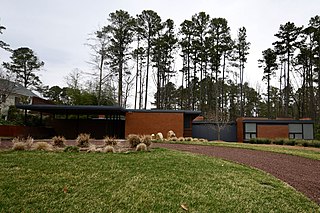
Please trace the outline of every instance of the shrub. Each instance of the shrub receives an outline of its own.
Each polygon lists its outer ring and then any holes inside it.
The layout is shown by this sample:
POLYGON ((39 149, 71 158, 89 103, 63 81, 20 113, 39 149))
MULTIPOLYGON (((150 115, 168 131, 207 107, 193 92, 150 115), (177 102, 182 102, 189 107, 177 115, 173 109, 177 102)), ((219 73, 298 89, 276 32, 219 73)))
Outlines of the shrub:
POLYGON ((168 131, 167 135, 167 139, 170 139, 177 136, 176 135, 174 132, 174 131, 170 130, 171 131, 168 131))
POLYGON ((156 138, 155 134, 151 134, 151 140, 156 140, 156 138))
POLYGON ((20 150, 18 151, 26 150, 26 144, 23 142, 15 142, 13 145, 12 149, 15 150, 20 150))
POLYGON ((144 135, 140 136, 140 142, 146 144, 146 145, 148 148, 151 144, 151 138, 153 138, 149 135, 144 135))
POLYGON ((199 139, 197 138, 192 138, 192 142, 199 142, 199 139))
POLYGON ((249 143, 256 144, 257 142, 257 138, 250 138, 248 142, 249 143))
POLYGON ((265 138, 251 138, 249 141, 249 143, 256 144, 271 144, 271 139, 265 138))
POLYGON ((185 141, 192 141, 193 140, 192 137, 187 137, 186 136, 185 141))
POLYGON ((147 149, 147 148, 146 144, 142 143, 139 143, 136 148, 136 151, 146 151, 147 149))
POLYGON ((109 146, 113 146, 117 145, 117 142, 115 138, 114 137, 110 137, 106 136, 105 138, 104 136, 104 142, 106 146, 111 145, 109 146))
POLYGON ((109 153, 107 152, 115 153, 115 150, 113 146, 109 145, 107 145, 104 149, 103 151, 109 153))
POLYGON ((80 133, 82 134, 79 134, 76 140, 77 144, 77 146, 82 147, 89 147, 90 143, 89 142, 90 138, 90 134, 80 133))
POLYGON ((25 141, 22 139, 24 138, 17 137, 16 137, 12 139, 12 143, 14 144, 17 143, 25 141))
POLYGON ((178 141, 178 138, 176 137, 172 137, 167 139, 170 141, 178 141))
POLYGON ((94 145, 90 145, 87 151, 88 153, 92 152, 96 152, 97 150, 96 151, 96 146, 94 145))
POLYGON ((296 142, 294 139, 285 139, 284 141, 284 145, 288 145, 293 146, 297 143, 296 142))
POLYGON ((68 146, 64 148, 64 152, 79 152, 80 148, 79 150, 79 147, 75 146, 68 146))
POLYGON ((200 137, 199 142, 208 142, 208 140, 206 139, 201 138, 200 137))
POLYGON ((161 141, 163 141, 164 140, 163 135, 161 132, 158 132, 156 135, 156 140, 161 141))
POLYGON ((28 147, 30 149, 32 146, 34 142, 34 139, 30 136, 28 136, 26 140, 27 149, 28 147))
POLYGON ((50 151, 52 151, 52 146, 46 142, 36 142, 38 143, 34 143, 32 146, 32 149, 35 150, 50 151))
POLYGON ((53 144, 53 146, 58 147, 65 147, 65 145, 66 139, 62 136, 55 136, 52 138, 53 144))
POLYGON ((279 145, 283 145, 284 143, 284 139, 282 138, 276 138, 278 139, 274 139, 273 144, 279 145))
POLYGON ((184 137, 180 137, 179 136, 178 141, 182 142, 186 140, 185 139, 184 137))
POLYGON ((132 148, 136 147, 140 142, 140 139, 138 135, 134 134, 130 134, 129 136, 128 134, 128 139, 127 139, 129 143, 132 148))

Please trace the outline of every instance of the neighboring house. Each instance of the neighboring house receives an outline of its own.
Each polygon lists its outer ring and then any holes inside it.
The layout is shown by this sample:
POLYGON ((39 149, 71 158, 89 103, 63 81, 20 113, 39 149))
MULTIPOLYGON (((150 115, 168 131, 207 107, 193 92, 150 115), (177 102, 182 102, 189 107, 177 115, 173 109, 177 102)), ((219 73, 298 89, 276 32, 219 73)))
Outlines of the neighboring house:
POLYGON ((29 104, 33 104, 32 103, 33 98, 38 97, 38 96, 31 91, 22 86, 21 84, 17 83, 4 79, 0 79, 0 114, 2 118, 7 119, 8 114, 10 105, 11 106, 13 106, 19 103, 29 104))

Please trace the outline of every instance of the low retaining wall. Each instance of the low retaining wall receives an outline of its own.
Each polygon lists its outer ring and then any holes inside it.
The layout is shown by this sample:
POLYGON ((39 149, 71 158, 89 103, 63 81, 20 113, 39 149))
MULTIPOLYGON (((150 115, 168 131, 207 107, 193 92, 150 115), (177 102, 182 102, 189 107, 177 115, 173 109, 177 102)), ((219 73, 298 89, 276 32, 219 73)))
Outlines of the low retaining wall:
POLYGON ((25 137, 31 136, 34 138, 40 138, 38 139, 45 138, 50 138, 54 136, 54 131, 52 128, 40 127, 17 126, 8 125, 0 125, 0 137, 8 138, 19 137, 25 137))

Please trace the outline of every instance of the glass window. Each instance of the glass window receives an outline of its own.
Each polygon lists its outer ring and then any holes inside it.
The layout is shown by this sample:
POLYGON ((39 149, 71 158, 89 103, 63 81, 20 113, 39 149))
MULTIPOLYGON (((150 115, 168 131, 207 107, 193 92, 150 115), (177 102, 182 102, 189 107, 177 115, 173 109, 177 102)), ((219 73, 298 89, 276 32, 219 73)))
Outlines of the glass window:
POLYGON ((250 133, 246 133, 248 134, 245 134, 245 139, 250 139, 251 137, 250 138, 251 134, 250 133))
POLYGON ((248 133, 256 133, 256 123, 245 123, 245 132, 248 133))
POLYGON ((303 139, 311 140, 314 139, 313 134, 313 124, 303 124, 303 139))
POLYGON ((292 133, 302 133, 302 124, 289 124, 289 132, 292 133))
POLYGON ((295 139, 303 139, 302 135, 303 136, 304 135, 300 134, 295 134, 295 139))

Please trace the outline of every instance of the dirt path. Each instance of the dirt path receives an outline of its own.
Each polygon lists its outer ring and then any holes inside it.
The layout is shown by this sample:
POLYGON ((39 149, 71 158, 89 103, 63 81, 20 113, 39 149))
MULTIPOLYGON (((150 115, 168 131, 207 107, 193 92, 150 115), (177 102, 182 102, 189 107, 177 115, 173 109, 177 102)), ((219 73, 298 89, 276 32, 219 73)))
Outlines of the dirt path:
POLYGON ((152 147, 160 147, 201 154, 220 158, 236 162, 260 169, 269 173, 282 180, 306 195, 320 205, 320 161, 305 158, 301 157, 275 153, 271 152, 251 150, 246 149, 223 147, 177 144, 161 144, 155 143, 152 147))

